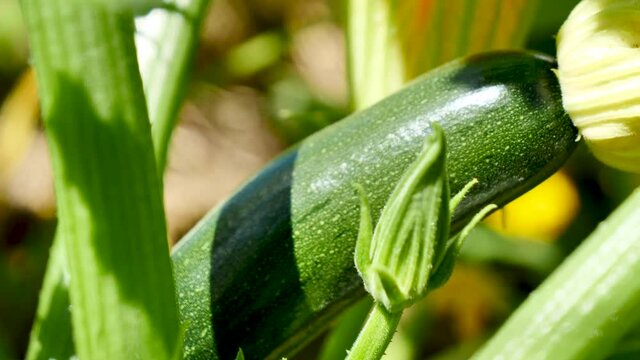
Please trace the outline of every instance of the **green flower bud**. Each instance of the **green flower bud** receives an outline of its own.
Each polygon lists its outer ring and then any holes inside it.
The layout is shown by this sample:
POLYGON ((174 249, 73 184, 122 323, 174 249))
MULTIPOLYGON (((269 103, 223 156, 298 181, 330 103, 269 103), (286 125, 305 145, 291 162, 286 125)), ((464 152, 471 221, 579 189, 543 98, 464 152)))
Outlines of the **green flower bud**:
POLYGON ((575 7, 560 30, 557 39, 558 69, 557 73, 563 94, 563 104, 576 126, 596 157, 604 163, 623 170, 640 173, 640 70, 640 4, 633 0, 584 0, 575 7))
POLYGON ((382 304, 391 313, 399 312, 424 297, 428 291, 441 285, 448 279, 464 239, 478 222, 496 206, 492 204, 481 210, 465 227, 457 236, 449 239, 450 215, 466 194, 478 181, 474 178, 450 201, 449 185, 445 165, 446 144, 443 129, 436 123, 432 123, 433 132, 426 139, 424 146, 417 158, 404 173, 389 198, 373 232, 369 205, 364 189, 360 186, 356 185, 361 197, 361 215, 360 228, 355 251, 355 264, 363 280, 366 289, 378 303, 382 304))
POLYGON ((395 188, 382 212, 373 234, 371 236, 371 221, 367 203, 362 191, 363 203, 361 217, 361 227, 355 255, 356 266, 364 281, 365 287, 375 300, 382 304, 391 312, 397 312, 407 307, 426 294, 428 280, 436 253, 440 252, 447 239, 449 227, 449 191, 445 168, 445 141, 442 129, 434 123, 432 135, 428 136, 424 146, 417 159, 404 174, 395 188))

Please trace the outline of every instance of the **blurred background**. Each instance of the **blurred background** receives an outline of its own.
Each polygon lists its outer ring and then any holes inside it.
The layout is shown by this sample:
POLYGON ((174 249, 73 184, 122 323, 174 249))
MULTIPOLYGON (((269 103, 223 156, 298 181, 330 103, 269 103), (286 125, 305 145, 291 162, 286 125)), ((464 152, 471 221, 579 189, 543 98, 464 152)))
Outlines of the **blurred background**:
MULTIPOLYGON (((205 213, 283 149, 351 112, 346 69, 345 35, 341 24, 344 16, 339 1, 311 0, 214 0, 205 23, 188 93, 172 142, 165 182, 165 200, 171 242, 175 242, 205 213)), ((566 167, 537 188, 490 217, 466 242, 461 261, 449 283, 406 313, 387 356, 391 359, 463 359, 473 352, 564 257, 640 183, 640 177, 615 171, 596 162, 582 144, 566 167)), ((55 202, 45 137, 39 117, 35 78, 29 67, 28 46, 17 0, 0 0, 0 359, 23 358, 55 227, 55 202)), ((577 0, 541 0, 533 14, 530 32, 525 41, 526 47, 554 55, 556 32, 577 0)), ((331 336, 315 340, 298 358, 314 358, 331 336)))

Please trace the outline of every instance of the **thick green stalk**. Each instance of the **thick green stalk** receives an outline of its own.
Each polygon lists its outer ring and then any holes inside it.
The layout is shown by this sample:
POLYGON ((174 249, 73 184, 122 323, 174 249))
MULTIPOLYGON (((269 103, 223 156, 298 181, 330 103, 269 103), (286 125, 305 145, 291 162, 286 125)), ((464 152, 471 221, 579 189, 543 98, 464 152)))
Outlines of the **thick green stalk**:
POLYGON ((147 358, 160 359, 174 358, 179 351, 179 332, 174 289, 168 249, 160 183, 154 157, 149 124, 135 55, 133 13, 124 5, 113 6, 102 1, 23 0, 23 10, 27 23, 38 80, 43 114, 52 158, 58 208, 60 237, 63 241, 69 267, 71 308, 74 340, 78 356, 83 359, 147 358))
POLYGON ((625 332, 637 322, 640 314, 637 310, 640 300, 640 234, 637 227, 640 222, 640 189, 637 190, 572 253, 565 261, 517 310, 493 338, 474 356, 473 360, 520 359, 534 360, 539 359, 599 359, 606 355, 625 332))
POLYGON ((177 122, 188 79, 188 74, 197 45, 200 28, 211 0, 168 0, 163 9, 156 9, 144 17, 137 19, 136 43, 138 47, 138 56, 140 63, 140 69, 145 91, 150 120, 152 124, 152 133, 157 165, 161 173, 166 166, 168 149, 172 132, 177 122))
MULTIPOLYGON (((155 154, 158 164, 158 171, 161 175, 166 164, 166 155, 170 140, 170 134, 175 125, 187 80, 186 75, 197 44, 197 34, 210 0, 191 0, 173 4, 176 8, 157 9, 139 20, 136 27, 136 42, 145 50, 139 50, 140 66, 149 110, 153 125, 152 131, 155 154)), ((40 301, 27 355, 28 360, 56 358, 67 358, 75 353, 72 339, 69 306, 68 283, 63 280, 63 273, 68 271, 62 249, 62 240, 57 236, 51 250, 51 255, 40 296, 40 301)))
POLYGON ((395 332, 402 313, 401 311, 393 313, 389 312, 380 303, 374 303, 371 311, 361 331, 346 358, 348 360, 361 360, 380 359, 383 355, 395 332))

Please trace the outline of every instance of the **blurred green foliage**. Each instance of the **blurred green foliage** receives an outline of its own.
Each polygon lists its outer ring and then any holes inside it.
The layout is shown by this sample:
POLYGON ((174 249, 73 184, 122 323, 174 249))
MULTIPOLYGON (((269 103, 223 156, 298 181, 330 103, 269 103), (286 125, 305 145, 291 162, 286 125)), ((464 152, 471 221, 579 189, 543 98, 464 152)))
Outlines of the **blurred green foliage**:
POLYGON ((27 55, 26 36, 26 31, 22 19, 19 4, 17 0, 3 0, 0 4, 0 54, 2 54, 2 61, 0 61, 0 72, 7 74, 14 73, 23 68, 26 64, 27 55))
POLYGON ((30 329, 37 303, 37 296, 44 273, 46 261, 55 230, 55 221, 44 221, 22 212, 18 212, 0 221, 0 352, 0 359, 19 359, 26 348, 30 329))
POLYGON ((28 53, 26 39, 26 31, 22 19, 18 0, 2 0, 0 3, 0 97, 4 97, 9 88, 19 72, 26 67, 28 53))

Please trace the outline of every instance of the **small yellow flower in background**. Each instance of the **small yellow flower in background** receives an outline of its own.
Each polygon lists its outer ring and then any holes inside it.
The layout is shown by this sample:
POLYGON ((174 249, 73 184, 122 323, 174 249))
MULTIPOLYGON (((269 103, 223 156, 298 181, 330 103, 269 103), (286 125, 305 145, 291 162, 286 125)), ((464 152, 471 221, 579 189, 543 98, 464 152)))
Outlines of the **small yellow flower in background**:
POLYGON ((557 36, 558 76, 562 91, 564 107, 596 157, 607 165, 630 172, 640 173, 640 71, 640 2, 632 0, 584 0, 574 8, 557 36))
POLYGON ((580 202, 576 188, 570 177, 564 171, 559 171, 542 183, 522 196, 510 203, 501 210, 496 212, 487 218, 485 222, 490 228, 505 235, 535 240, 552 241, 565 231, 577 214, 580 202))

